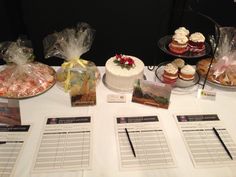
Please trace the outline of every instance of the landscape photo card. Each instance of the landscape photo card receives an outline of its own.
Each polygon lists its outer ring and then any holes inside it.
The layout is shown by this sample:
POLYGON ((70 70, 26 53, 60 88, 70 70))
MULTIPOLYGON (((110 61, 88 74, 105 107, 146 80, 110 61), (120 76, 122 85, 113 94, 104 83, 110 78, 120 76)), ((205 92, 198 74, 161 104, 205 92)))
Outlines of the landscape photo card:
POLYGON ((172 87, 170 85, 166 84, 143 80, 138 79, 138 80, 135 81, 132 99, 132 102, 135 102, 147 105, 168 109, 170 100, 171 91, 172 87))
POLYGON ((0 102, 0 124, 9 125, 21 125, 21 121, 20 110, 19 105, 9 106, 9 104, 8 103, 0 102))
POLYGON ((86 73, 81 74, 81 77, 77 85, 73 87, 70 92, 71 102, 71 106, 73 107, 80 106, 95 105, 96 103, 96 84, 95 73, 88 73, 84 72, 86 73))

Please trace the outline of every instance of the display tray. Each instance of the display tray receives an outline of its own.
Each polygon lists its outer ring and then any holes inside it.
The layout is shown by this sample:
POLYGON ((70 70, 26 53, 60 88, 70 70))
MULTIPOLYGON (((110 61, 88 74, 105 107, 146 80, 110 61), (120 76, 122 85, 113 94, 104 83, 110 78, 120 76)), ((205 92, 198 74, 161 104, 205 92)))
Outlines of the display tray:
MULTIPOLYGON (((225 89, 236 89, 236 85, 229 85, 223 84, 216 80, 210 79, 208 78, 206 81, 207 83, 213 86, 214 86, 225 89)), ((201 75, 199 76, 203 78, 204 81, 205 77, 206 76, 201 75)))
POLYGON ((172 35, 168 35, 163 37, 158 41, 158 47, 164 52, 170 55, 182 58, 197 58, 202 57, 209 54, 211 50, 211 49, 210 45, 206 42, 205 43, 205 49, 204 51, 200 53, 196 53, 188 51, 182 54, 178 54, 174 53, 169 50, 168 46, 172 39, 172 35))
POLYGON ((208 83, 215 86, 222 88, 229 89, 236 89, 236 85, 224 85, 220 83, 216 82, 218 81, 209 80, 208 78, 207 83, 208 83))
MULTIPOLYGON (((53 81, 49 83, 48 84, 47 88, 39 91, 34 94, 27 94, 29 95, 25 94, 24 96, 16 96, 0 95, 0 98, 9 99, 25 99, 35 97, 40 95, 46 92, 54 86, 56 82, 56 74, 55 70, 51 67, 47 65, 45 65, 47 68, 48 66, 51 71, 53 77, 53 81)), ((3 67, 0 69, 2 70, 5 68, 3 67)), ((24 85, 28 83, 23 83, 23 85, 24 85)), ((42 65, 44 65, 43 63, 42 65)))
MULTIPOLYGON (((114 88, 110 86, 106 83, 106 74, 104 74, 102 78, 102 81, 105 86, 109 89, 116 92, 126 93, 127 92, 128 93, 133 91, 133 87, 132 89, 120 89, 114 88)), ((146 76, 144 75, 143 74, 143 79, 146 80, 146 76)))
MULTIPOLYGON (((172 87, 183 88, 183 89, 185 88, 192 87, 198 84, 200 80, 200 75, 196 72, 193 80, 189 81, 186 81, 182 79, 178 78, 176 82, 170 85, 172 85, 172 87)), ((159 63, 157 70, 156 68, 155 74, 157 78, 157 79, 163 83, 164 83, 163 80, 163 76, 162 76, 164 72, 164 66, 171 62, 164 62, 160 64, 159 63)))

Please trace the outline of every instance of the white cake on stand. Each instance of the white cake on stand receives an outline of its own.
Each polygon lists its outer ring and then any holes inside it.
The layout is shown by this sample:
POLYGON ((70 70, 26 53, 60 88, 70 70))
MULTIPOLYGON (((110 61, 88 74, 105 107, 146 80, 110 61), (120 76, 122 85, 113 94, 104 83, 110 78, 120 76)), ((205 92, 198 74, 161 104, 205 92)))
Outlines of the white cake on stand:
POLYGON ((133 86, 136 79, 143 79, 144 75, 144 63, 139 59, 135 57, 131 56, 119 55, 114 56, 109 59, 108 59, 105 65, 105 77, 104 79, 106 84, 108 88, 119 91, 131 91, 133 90, 133 86))

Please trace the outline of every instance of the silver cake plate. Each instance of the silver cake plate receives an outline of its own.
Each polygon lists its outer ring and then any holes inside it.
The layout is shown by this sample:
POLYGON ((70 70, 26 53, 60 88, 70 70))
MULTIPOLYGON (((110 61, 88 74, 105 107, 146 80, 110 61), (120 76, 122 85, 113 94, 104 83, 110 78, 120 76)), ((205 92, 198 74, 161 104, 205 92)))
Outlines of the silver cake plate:
MULTIPOLYGON (((106 74, 103 74, 102 81, 105 86, 109 89, 115 92, 124 93, 130 93, 133 91, 133 87, 132 89, 118 89, 111 86, 106 83, 106 74)), ((144 75, 143 74, 143 79, 146 80, 146 76, 144 75)))

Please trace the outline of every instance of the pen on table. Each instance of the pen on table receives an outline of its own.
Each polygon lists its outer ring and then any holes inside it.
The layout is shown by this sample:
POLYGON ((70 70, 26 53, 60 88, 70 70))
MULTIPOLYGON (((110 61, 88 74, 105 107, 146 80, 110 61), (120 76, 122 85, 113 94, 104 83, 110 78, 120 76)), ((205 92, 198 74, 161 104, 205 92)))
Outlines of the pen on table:
POLYGON ((126 134, 128 138, 128 139, 132 152, 134 156, 135 158, 136 156, 136 154, 134 149, 133 144, 130 138, 129 133, 126 127, 125 130, 126 134))
POLYGON ((227 153, 229 157, 233 160, 233 158, 230 152, 225 144, 221 138, 218 132, 215 128, 214 126, 213 129, 213 130, 215 134, 221 143, 227 153))
POLYGON ((0 144, 6 144, 6 141, 0 141, 0 144))

